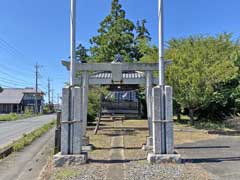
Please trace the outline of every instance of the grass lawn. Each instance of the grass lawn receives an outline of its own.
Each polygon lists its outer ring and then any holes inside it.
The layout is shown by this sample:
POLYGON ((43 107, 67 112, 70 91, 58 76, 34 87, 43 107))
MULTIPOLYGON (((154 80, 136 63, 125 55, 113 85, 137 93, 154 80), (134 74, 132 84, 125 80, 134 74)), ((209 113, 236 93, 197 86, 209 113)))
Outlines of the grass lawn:
MULTIPOLYGON (((193 127, 197 129, 212 130, 218 130, 229 131, 233 129, 230 129, 228 124, 221 120, 196 120, 193 127)), ((189 117, 185 115, 181 115, 181 120, 179 121, 177 121, 177 117, 175 115, 174 117, 174 121, 175 121, 177 125, 185 125, 191 127, 189 124, 190 119, 189 117)))
POLYGON ((27 118, 35 116, 35 115, 31 113, 19 114, 13 113, 9 113, 11 114, 1 114, 0 117, 0 121, 15 121, 21 119, 27 118))
POLYGON ((14 151, 18 151, 22 149, 26 146, 30 144, 36 139, 41 136, 45 133, 49 131, 48 130, 54 127, 56 123, 56 120, 54 120, 51 122, 46 124, 39 128, 28 134, 24 134, 23 137, 13 143, 13 149, 14 151))

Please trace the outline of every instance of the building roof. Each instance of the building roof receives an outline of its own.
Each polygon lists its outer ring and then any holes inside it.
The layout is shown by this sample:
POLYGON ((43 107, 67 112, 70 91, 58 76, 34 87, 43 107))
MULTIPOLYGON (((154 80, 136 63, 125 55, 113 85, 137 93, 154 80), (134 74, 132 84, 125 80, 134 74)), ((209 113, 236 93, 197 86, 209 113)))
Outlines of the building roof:
MULTIPOLYGON (((123 79, 139 79, 144 78, 144 73, 139 71, 126 71, 128 72, 123 72, 122 75, 123 79)), ((104 71, 102 72, 97 72, 93 74, 92 74, 90 78, 105 79, 111 79, 112 77, 112 72, 104 71)))
MULTIPOLYGON (((4 88, 2 92, 0 94, 0 104, 17 104, 21 103, 23 97, 25 93, 35 93, 35 89, 33 88, 4 88)), ((40 90, 37 92, 40 94, 45 94, 40 90)))

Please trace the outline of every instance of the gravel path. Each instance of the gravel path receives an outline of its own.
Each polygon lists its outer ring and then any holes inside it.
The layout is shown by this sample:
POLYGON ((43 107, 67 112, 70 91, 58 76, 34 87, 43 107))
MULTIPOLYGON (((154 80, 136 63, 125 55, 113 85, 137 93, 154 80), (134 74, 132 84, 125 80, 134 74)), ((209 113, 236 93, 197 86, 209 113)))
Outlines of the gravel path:
MULTIPOLYGON (((110 137, 114 140, 111 145, 112 146, 102 147, 97 150, 97 159, 95 153, 88 153, 90 156, 90 160, 89 164, 78 166, 80 167, 56 168, 54 171, 54 175, 52 180, 120 180, 179 180, 204 180, 217 179, 216 177, 210 174, 205 170, 199 166, 191 164, 168 164, 154 165, 148 164, 146 159, 147 153, 141 149, 141 145, 145 142, 146 139, 145 130, 137 128, 135 129, 131 125, 132 131, 126 130, 119 131, 121 128, 117 131, 116 128, 111 130, 104 131, 104 135, 98 136, 98 141, 103 141, 110 137), (90 155, 94 154, 94 156, 90 155)), ((103 134, 103 131, 99 132, 103 134)), ((122 124, 118 124, 119 126, 122 124)), ((91 142, 91 136, 90 139, 91 142)))
POLYGON ((202 169, 196 166, 180 164, 171 164, 151 165, 149 164, 145 161, 141 161, 139 162, 133 162, 126 164, 125 175, 125 179, 123 180, 201 180, 212 179, 216 179, 218 178, 211 175, 202 169))
POLYGON ((108 167, 108 165, 106 164, 90 163, 92 164, 88 164, 81 166, 77 167, 65 168, 58 168, 56 172, 55 170, 54 176, 52 176, 51 180, 107 180, 106 175, 106 171, 108 167))

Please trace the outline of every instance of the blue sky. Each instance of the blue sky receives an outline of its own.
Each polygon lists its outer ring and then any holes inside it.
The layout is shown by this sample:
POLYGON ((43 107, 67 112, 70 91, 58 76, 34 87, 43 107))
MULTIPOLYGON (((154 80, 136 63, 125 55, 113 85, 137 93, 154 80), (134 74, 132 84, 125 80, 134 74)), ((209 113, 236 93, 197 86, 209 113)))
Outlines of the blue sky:
MULTIPOLYGON (((40 84, 40 88, 46 91, 47 87, 47 80, 48 76, 52 81, 56 98, 58 93, 61 94, 61 89, 66 81, 68 81, 68 73, 60 63, 60 59, 66 59, 69 55, 69 13, 70 0, 8 0, 0 2, 0 85, 12 87, 19 86, 29 86, 34 85, 34 65, 37 61, 42 67, 40 70, 41 75, 40 84)), ((240 25, 239 21, 240 17, 240 0, 165 0, 165 40, 172 38, 184 37, 201 34, 208 35, 215 35, 222 32, 233 32, 236 39, 240 34, 240 25)), ((111 0, 77 0, 77 43, 80 42, 89 48, 89 38, 96 34, 100 23, 110 10, 111 0)), ((153 45, 158 43, 157 31, 158 33, 157 0, 119 0, 126 11, 127 18, 135 22, 139 19, 147 19, 147 26, 151 34, 153 45)))

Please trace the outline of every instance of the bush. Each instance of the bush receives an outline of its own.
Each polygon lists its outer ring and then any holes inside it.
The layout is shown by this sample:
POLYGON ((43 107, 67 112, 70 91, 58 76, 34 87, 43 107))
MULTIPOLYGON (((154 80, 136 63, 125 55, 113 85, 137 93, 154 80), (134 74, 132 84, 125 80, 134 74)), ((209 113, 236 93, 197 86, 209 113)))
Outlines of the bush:
POLYGON ((97 86, 93 86, 95 87, 91 87, 89 88, 88 101, 88 116, 87 114, 88 122, 90 122, 91 123, 95 121, 95 119, 97 116, 100 110, 100 101, 101 95, 106 95, 106 88, 97 86))

